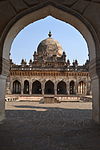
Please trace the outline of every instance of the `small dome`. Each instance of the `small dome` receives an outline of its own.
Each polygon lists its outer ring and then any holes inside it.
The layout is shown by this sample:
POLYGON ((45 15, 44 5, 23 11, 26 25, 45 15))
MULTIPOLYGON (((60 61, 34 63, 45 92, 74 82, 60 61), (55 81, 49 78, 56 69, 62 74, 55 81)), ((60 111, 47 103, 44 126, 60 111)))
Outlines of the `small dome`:
POLYGON ((51 56, 55 55, 59 57, 63 56, 62 55, 62 48, 59 42, 56 40, 50 37, 46 39, 39 43, 41 44, 38 45, 37 52, 39 55, 44 55, 51 56))

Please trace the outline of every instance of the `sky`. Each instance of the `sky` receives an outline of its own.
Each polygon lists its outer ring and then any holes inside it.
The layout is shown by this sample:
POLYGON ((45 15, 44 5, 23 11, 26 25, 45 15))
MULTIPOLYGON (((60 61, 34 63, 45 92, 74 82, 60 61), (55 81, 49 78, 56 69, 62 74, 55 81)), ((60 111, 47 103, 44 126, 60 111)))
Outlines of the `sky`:
POLYGON ((77 59, 79 64, 84 64, 85 62, 88 58, 88 49, 87 44, 81 33, 79 31, 69 24, 54 18, 50 16, 30 24, 20 31, 14 40, 11 47, 11 58, 15 64, 20 64, 20 63, 22 59, 26 59, 26 60, 28 63, 30 59, 33 59, 33 54, 37 49, 37 47, 41 41, 47 38, 48 38, 48 32, 51 31, 52 33, 52 38, 56 39, 61 45, 63 49, 64 52, 65 50, 67 57, 65 58, 70 60, 70 62, 73 62, 73 60, 77 59))

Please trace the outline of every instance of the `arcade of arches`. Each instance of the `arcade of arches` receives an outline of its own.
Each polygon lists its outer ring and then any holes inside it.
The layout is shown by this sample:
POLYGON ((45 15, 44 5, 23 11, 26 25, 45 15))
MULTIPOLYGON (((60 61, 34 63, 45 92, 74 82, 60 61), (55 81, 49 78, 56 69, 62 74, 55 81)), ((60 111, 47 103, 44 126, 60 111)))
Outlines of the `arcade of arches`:
MULTIPOLYGON (((90 1, 82 0, 83 1, 75 0, 70 1, 68 0, 61 1, 57 0, 54 1, 50 0, 42 0, 44 1, 36 0, 37 1, 29 0, 19 0, 15 1, 11 0, 4 0, 0 1, 0 12, 1 10, 0 17, 0 66, 0 120, 1 122, 4 118, 5 106, 5 90, 6 80, 9 73, 9 55, 11 44, 14 39, 18 33, 19 32, 26 26, 31 23, 48 16, 49 15, 50 15, 65 22, 69 23, 78 29, 82 34, 86 40, 88 45, 90 61, 90 73, 92 86, 93 104, 93 118, 96 122, 100 123, 100 24, 99 20, 100 16, 100 3, 99 1, 95 1, 89 0, 90 1)), ((80 80, 80 83, 78 87, 78 92, 81 93, 86 85, 87 84, 83 84, 80 80)), ((19 82, 17 82, 17 85, 14 82, 15 89, 16 91, 16 86, 17 87, 18 93, 20 89, 19 82)), ((71 82, 69 86, 71 87, 71 88, 70 92, 74 92, 73 82, 71 82)), ((28 87, 28 82, 25 82, 26 87, 28 87)), ((28 88, 23 92, 28 93, 28 88)), ((30 88, 29 91, 30 93, 30 88)))
POLYGON ((46 94, 57 95, 61 94, 66 95, 86 95, 87 90, 86 89, 86 84, 82 81, 79 82, 77 86, 77 89, 75 89, 75 84, 77 84, 73 81, 70 81, 70 85, 67 81, 67 83, 63 81, 59 81, 59 82, 55 84, 51 81, 50 80, 45 82, 45 85, 43 81, 42 80, 43 85, 42 83, 41 85, 41 81, 37 81, 37 80, 32 83, 30 82, 32 84, 32 90, 31 88, 29 92, 29 88, 31 85, 29 85, 29 81, 25 80, 24 83, 24 87, 21 88, 21 87, 23 84, 21 85, 20 81, 17 80, 13 82, 12 93, 13 94, 19 94, 23 95, 24 94, 29 94, 30 92, 30 95, 35 94, 40 94, 38 95, 42 94, 42 95, 46 94))

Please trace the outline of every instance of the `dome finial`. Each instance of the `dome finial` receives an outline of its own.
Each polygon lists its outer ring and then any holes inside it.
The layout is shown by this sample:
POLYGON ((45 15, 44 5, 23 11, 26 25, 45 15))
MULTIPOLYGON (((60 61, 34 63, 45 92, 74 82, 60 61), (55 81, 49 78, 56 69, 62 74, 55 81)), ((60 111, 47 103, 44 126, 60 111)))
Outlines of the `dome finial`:
POLYGON ((48 36, 51 37, 52 35, 51 31, 50 30, 48 36))

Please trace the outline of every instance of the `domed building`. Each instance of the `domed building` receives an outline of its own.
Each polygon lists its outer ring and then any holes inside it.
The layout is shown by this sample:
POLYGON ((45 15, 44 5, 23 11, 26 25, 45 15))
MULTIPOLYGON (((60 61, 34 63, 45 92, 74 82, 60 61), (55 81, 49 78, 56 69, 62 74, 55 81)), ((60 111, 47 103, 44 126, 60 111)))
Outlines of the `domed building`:
POLYGON ((20 99, 26 99, 30 97, 30 99, 34 97, 42 97, 46 95, 51 95, 55 97, 62 97, 62 100, 67 97, 74 96, 78 97, 83 96, 90 95, 91 93, 91 82, 88 69, 89 69, 89 61, 87 60, 85 64, 81 66, 82 65, 78 65, 78 61, 76 59, 71 65, 69 60, 66 60, 66 54, 63 50, 62 47, 59 42, 51 37, 52 35, 50 31, 48 35, 49 37, 42 41, 41 41, 33 55, 33 61, 31 58, 28 64, 27 63, 23 58, 20 65, 18 65, 14 64, 11 59, 10 62, 10 74, 7 80, 6 97, 12 97, 12 98, 16 97, 20 99))
POLYGON ((51 32, 49 32, 48 36, 49 34, 49 38, 46 39, 42 41, 39 45, 37 49, 37 54, 43 57, 47 56, 48 57, 56 56, 57 57, 61 57, 62 55, 62 48, 60 44, 56 39, 55 41, 52 37, 51 39, 51 32))

